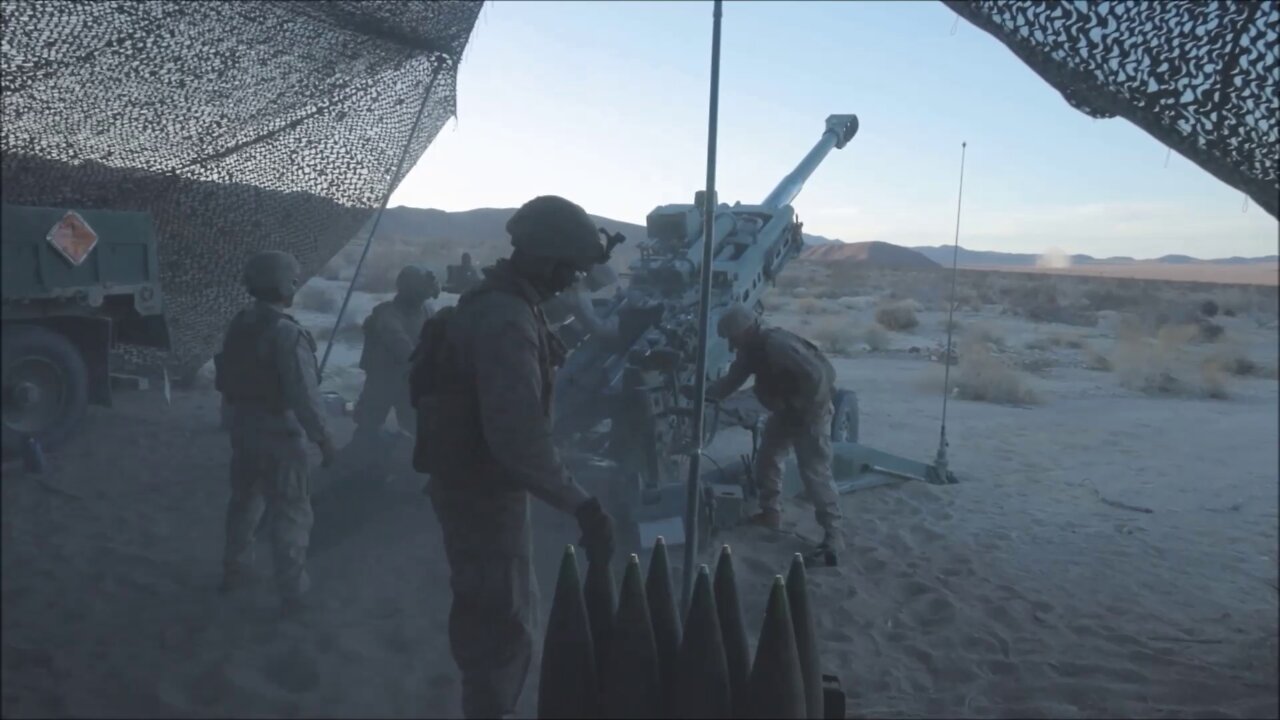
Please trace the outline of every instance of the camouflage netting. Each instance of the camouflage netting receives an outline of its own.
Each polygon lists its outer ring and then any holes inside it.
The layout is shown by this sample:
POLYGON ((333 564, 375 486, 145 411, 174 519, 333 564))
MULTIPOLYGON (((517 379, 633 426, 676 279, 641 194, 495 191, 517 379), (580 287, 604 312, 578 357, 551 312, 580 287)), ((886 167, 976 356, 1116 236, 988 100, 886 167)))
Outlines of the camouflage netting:
POLYGON ((126 348, 129 364, 165 363, 180 376, 192 373, 215 353, 226 322, 247 299, 240 282, 243 260, 261 248, 292 251, 310 277, 344 246, 419 158, 455 110, 456 69, 481 8, 481 2, 194 2, 3 0, 2 195, 4 203, 148 211, 154 219, 173 350, 167 357, 141 348, 126 348), (425 94, 428 99, 415 135, 409 140, 425 94), (394 171, 407 142, 410 148, 399 176, 394 171))
POLYGON ((1031 2, 943 0, 955 12, 998 39, 1063 95, 1072 106, 1095 118, 1123 117, 1226 183, 1246 193, 1255 202, 1276 217, 1280 193, 1277 177, 1280 67, 1280 14, 1274 1, 1205 2, 1201 0, 1156 2, 1031 2))

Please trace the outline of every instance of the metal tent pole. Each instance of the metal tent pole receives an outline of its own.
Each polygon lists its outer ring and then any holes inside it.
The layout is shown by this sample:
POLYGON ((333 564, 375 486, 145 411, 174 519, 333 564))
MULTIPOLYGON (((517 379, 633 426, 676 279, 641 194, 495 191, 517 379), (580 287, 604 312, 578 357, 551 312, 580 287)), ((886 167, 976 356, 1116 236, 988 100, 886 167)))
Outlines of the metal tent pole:
POLYGON ((694 576, 694 561, 698 543, 699 483, 704 437, 707 354, 716 198, 715 191, 716 149, 718 120, 719 70, 722 8, 722 0, 714 0, 707 158, 707 180, 703 203, 703 249, 699 319, 699 340, 696 368, 693 430, 694 434, 694 453, 691 459, 687 485, 684 559, 682 571, 682 609, 689 606, 694 576))
POLYGON ((338 313, 319 367, 319 374, 321 379, 332 350, 340 323, 347 308, 361 269, 371 247, 373 239, 391 195, 396 188, 411 146, 416 135, 426 108, 436 83, 443 71, 442 66, 437 68, 426 89, 408 137, 400 154, 394 173, 391 178, 367 237, 365 246, 358 261, 353 277, 349 285, 338 313))

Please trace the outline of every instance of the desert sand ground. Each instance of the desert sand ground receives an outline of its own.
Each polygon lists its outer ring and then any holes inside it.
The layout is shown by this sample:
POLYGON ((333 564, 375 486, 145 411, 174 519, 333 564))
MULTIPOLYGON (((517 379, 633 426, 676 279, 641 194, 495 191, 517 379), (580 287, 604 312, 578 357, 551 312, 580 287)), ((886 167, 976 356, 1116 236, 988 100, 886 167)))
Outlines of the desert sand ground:
MULTIPOLYGON (((839 674, 855 717, 1277 717, 1277 480, 1280 396, 1275 303, 1250 295, 1233 317, 1213 317, 1222 334, 1206 342, 1181 312, 1095 311, 1096 325, 1031 321, 1016 303, 982 302, 983 280, 957 315, 957 387, 948 412, 951 463, 966 482, 944 488, 909 482, 843 497, 852 547, 839 568, 810 571, 824 670, 839 674)), ((435 518, 412 473, 393 479, 370 522, 338 532, 332 503, 318 517, 311 571, 318 610, 307 624, 279 623, 270 584, 229 599, 217 595, 228 455, 226 436, 219 432, 217 394, 205 386, 176 393, 170 406, 156 393, 123 394, 114 410, 93 409, 83 439, 55 456, 44 478, 6 471, 3 488, 3 716, 154 717, 458 717, 458 680, 446 640, 447 576, 435 518)), ((925 461, 937 449, 945 321, 934 276, 879 276, 842 290, 819 268, 796 268, 768 302, 768 319, 813 337, 831 350, 841 384, 860 393, 862 442, 925 461), (918 324, 895 331, 879 326, 876 317, 895 327, 908 309, 918 324)), ((734 547, 748 633, 758 633, 768 583, 816 528, 809 508, 792 503, 782 533, 741 528, 716 539, 734 547)), ((539 507, 538 565, 545 619, 559 552, 574 536, 572 522, 539 507)), ((720 462, 735 458, 747 441, 744 431, 724 431, 711 452, 720 462)), ((330 384, 352 397, 360 376, 347 367, 330 384)), ((523 716, 534 716, 537 662, 520 703, 523 716)), ((355 347, 342 342, 329 362, 340 370, 357 358, 355 347)), ((1176 288, 1163 296, 1170 308, 1203 300, 1176 288)), ((299 308, 299 316, 317 328, 332 316, 299 308)), ((357 295, 355 317, 360 320, 377 297, 357 295)), ((269 578, 269 550, 261 549, 258 568, 269 578)), ((347 418, 335 417, 339 438, 351 430, 347 418)), ((332 480, 318 473, 318 493, 332 480)))

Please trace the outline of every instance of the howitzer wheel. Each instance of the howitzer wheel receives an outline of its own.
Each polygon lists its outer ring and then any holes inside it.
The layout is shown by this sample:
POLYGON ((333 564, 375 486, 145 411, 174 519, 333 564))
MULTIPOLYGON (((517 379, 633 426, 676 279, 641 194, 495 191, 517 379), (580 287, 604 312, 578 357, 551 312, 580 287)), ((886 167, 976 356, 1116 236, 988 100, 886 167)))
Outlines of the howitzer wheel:
POLYGON ((838 389, 835 394, 833 400, 833 413, 831 429, 831 441, 836 442, 847 442, 854 443, 858 442, 859 430, 858 403, 856 393, 850 390, 838 389))

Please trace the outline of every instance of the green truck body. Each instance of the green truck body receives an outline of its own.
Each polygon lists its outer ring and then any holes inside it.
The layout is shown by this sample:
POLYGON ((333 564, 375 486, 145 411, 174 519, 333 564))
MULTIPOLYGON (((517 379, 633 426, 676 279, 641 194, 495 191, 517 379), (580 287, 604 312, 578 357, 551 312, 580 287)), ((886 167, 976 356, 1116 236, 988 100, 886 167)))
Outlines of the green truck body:
POLYGON ((32 437, 48 450, 73 436, 88 403, 111 405, 110 352, 117 342, 169 349, 153 224, 148 213, 4 205, 0 209, 0 274, 3 299, 3 412, 4 452, 8 456, 32 437))

